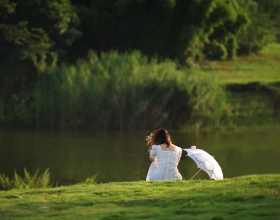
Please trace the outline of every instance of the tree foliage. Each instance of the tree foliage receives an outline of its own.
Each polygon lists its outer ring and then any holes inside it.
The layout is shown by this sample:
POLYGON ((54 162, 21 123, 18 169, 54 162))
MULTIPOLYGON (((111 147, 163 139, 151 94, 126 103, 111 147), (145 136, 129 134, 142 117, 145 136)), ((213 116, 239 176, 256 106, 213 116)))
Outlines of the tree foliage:
POLYGON ((241 30, 245 29, 249 22, 248 18, 245 13, 240 12, 239 8, 235 1, 213 0, 200 0, 198 1, 194 0, 190 1, 178 0, 176 6, 174 13, 173 28, 171 32, 170 51, 172 51, 171 56, 174 58, 179 58, 181 62, 187 61, 187 63, 195 62, 204 57, 212 59, 217 59, 234 58, 237 48, 236 42, 241 31, 241 30))
POLYGON ((126 0, 94 0, 90 6, 77 5, 78 13, 81 19, 81 29, 84 34, 83 44, 90 45, 92 49, 103 50, 117 49, 123 51, 137 49, 148 55, 157 55, 160 57, 166 57, 178 60, 181 63, 193 63, 204 56, 214 59, 224 59, 230 57, 234 57, 237 49, 237 40, 240 33, 248 24, 249 20, 245 13, 239 11, 239 7, 235 1, 213 0, 149 0, 128 1, 126 0))
POLYGON ((58 58, 64 55, 66 47, 70 46, 81 34, 76 28, 79 23, 79 19, 69 0, 27 0, 23 1, 9 0, 0 0, 0 66, 1 72, 0 76, 4 77, 14 75, 33 77, 45 71, 48 65, 53 65, 57 62, 58 58))
POLYGON ((267 44, 275 41, 280 24, 280 16, 279 12, 280 6, 280 1, 276 0, 271 1, 269 0, 255 0, 257 1, 249 0, 237 0, 239 5, 248 16, 250 20, 250 25, 246 29, 242 31, 238 41, 239 50, 238 51, 240 55, 244 54, 246 55, 260 52, 267 44))

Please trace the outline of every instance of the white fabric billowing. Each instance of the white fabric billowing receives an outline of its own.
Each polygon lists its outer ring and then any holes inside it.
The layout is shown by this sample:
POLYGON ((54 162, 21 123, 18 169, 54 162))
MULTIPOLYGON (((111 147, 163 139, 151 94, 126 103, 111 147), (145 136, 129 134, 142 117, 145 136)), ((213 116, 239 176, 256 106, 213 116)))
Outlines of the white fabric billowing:
POLYGON ((214 158, 214 157, 210 155, 206 152, 200 149, 182 149, 188 152, 188 156, 194 160, 199 168, 203 170, 208 174, 211 179, 218 180, 222 180, 223 178, 223 174, 221 168, 218 163, 214 158))
POLYGON ((146 181, 150 181, 171 180, 178 180, 176 179, 182 180, 182 177, 177 167, 181 157, 182 151, 182 149, 176 146, 177 150, 176 152, 172 151, 163 151, 160 146, 161 145, 153 145, 151 150, 150 153, 150 157, 154 159, 156 159, 156 161, 151 163, 146 179, 146 181))

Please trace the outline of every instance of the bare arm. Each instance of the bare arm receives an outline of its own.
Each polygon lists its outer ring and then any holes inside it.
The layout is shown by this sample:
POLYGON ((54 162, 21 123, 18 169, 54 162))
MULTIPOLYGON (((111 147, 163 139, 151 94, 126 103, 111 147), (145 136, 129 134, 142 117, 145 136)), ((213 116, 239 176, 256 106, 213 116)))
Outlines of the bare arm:
POLYGON ((149 155, 149 159, 150 161, 154 161, 155 160, 150 157, 151 145, 148 150, 149 155))
POLYGON ((149 154, 149 160, 152 161, 156 161, 156 159, 151 158, 150 153, 150 152, 152 148, 151 145, 148 150, 149 154))

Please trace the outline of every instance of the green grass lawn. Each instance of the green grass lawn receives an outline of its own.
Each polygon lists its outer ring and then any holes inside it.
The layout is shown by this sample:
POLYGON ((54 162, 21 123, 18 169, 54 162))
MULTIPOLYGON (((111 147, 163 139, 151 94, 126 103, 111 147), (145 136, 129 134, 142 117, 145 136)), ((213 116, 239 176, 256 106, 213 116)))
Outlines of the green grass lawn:
POLYGON ((280 44, 275 43, 268 46, 258 55, 251 56, 247 57, 240 57, 235 60, 223 61, 215 61, 202 65, 202 69, 207 73, 215 75, 220 83, 231 84, 235 83, 240 84, 244 84, 248 83, 253 82, 267 83, 280 82, 280 44))
POLYGON ((217 181, 204 180, 186 181, 152 182, 126 182, 99 184, 65 186, 43 190, 16 191, 0 191, 0 220, 11 219, 72 219, 100 219, 105 220, 114 219, 118 220, 122 219, 200 219, 255 219, 280 219, 280 175, 263 175, 261 176, 247 176, 217 181))

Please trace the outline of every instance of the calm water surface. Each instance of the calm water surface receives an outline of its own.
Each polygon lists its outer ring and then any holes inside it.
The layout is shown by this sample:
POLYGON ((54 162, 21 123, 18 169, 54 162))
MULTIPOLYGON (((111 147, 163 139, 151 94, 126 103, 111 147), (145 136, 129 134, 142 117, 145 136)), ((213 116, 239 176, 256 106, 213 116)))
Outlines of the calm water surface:
MULTIPOLYGON (((148 159, 147 148, 144 138, 149 132, 121 132, 107 133, 84 132, 45 131, 17 130, 0 130, 0 171, 12 176, 15 168, 18 173, 22 174, 24 167, 33 172, 39 167, 43 170, 50 167, 52 182, 57 182, 62 185, 84 181, 86 178, 98 173, 98 182, 125 181, 132 181, 145 180, 150 163, 148 159)), ((213 155, 220 165, 223 171, 225 177, 231 177, 254 174, 261 174, 280 173, 280 130, 266 130, 268 131, 234 132, 205 132, 196 133, 170 132, 174 144, 182 148, 190 148, 190 146, 195 145, 213 155)), ((194 162, 186 156, 182 156, 179 166, 179 170, 185 180, 192 177, 198 170, 194 162)), ((210 179, 204 172, 200 172, 196 179, 210 179)))

